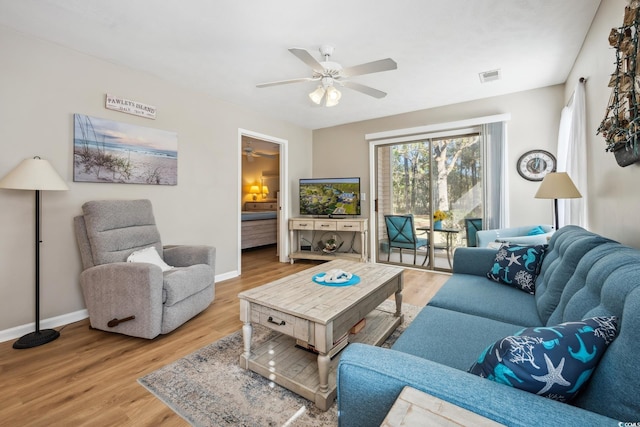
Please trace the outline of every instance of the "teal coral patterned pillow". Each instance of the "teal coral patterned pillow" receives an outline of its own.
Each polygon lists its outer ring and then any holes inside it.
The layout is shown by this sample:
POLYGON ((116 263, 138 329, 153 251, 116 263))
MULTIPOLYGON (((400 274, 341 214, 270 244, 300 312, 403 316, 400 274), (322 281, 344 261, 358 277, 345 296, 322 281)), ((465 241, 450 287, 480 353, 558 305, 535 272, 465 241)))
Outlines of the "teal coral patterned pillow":
POLYGON ((538 245, 530 246, 504 243, 498 250, 491 270, 487 273, 487 277, 492 280, 512 286, 531 294, 535 294, 535 281, 540 269, 547 245, 538 245))
POLYGON ((596 317, 577 322, 569 322, 551 327, 526 328, 513 336, 506 337, 488 346, 468 372, 491 380, 562 402, 568 402, 575 396, 591 375, 609 344, 613 341, 617 334, 617 317, 596 317))

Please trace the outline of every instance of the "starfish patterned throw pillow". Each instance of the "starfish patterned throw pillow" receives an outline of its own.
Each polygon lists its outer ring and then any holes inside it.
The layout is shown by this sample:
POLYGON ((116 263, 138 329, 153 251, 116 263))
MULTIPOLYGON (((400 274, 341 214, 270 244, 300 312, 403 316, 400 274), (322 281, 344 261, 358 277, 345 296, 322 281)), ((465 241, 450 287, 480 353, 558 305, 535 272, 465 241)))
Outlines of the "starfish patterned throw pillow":
POLYGON ((491 280, 512 286, 531 294, 535 294, 535 281, 540 269, 547 245, 540 245, 528 246, 505 243, 499 247, 492 268, 486 275, 491 280))
POLYGON ((552 327, 526 328, 512 336, 505 337, 486 348, 468 372, 491 380, 562 402, 569 402, 579 391, 589 378, 609 344, 613 341, 617 334, 617 317, 592 317, 578 322, 568 322, 552 327))

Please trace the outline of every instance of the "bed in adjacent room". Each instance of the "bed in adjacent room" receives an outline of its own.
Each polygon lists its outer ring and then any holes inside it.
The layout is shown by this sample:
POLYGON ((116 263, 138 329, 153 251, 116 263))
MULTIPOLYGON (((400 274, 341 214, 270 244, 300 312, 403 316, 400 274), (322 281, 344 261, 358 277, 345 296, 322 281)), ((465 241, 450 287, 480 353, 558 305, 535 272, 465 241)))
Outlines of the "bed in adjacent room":
POLYGON ((278 243, 277 242, 277 202, 246 202, 240 218, 242 222, 241 231, 241 249, 245 249, 278 243))

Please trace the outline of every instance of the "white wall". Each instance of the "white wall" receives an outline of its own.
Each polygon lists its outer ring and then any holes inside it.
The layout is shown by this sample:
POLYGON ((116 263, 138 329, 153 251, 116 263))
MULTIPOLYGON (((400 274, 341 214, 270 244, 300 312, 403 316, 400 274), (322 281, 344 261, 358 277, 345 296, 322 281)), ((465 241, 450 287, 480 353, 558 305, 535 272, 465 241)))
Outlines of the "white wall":
MULTIPOLYGON (((505 113, 511 113, 511 119, 508 123, 509 182, 510 188, 510 225, 514 226, 543 223, 549 224, 553 222, 551 201, 533 198, 540 184, 525 180, 518 175, 516 168, 517 159, 525 152, 532 149, 542 149, 555 153, 556 143, 564 90, 563 84, 550 87, 430 109, 377 119, 317 130, 313 134, 313 173, 315 177, 328 176, 361 176, 363 192, 369 189, 369 171, 368 144, 365 140, 365 134, 462 120, 505 113)), ((368 203, 363 205, 363 216, 369 216, 368 203)))
POLYGON ((640 247, 640 227, 638 219, 640 208, 640 162, 623 168, 617 165, 613 154, 605 151, 605 141, 601 135, 596 135, 596 131, 604 117, 611 92, 608 83, 611 75, 614 71, 615 51, 608 45, 608 36, 611 28, 622 26, 624 10, 627 0, 607 0, 601 2, 600 7, 565 86, 564 103, 568 102, 580 77, 588 78, 585 88, 587 123, 587 145, 588 195, 589 199, 588 212, 591 230, 634 247, 640 247))
MULTIPOLYGON (((237 267, 239 215, 237 188, 239 172, 238 128, 289 140, 289 178, 294 183, 311 168, 311 131, 278 121, 166 82, 150 75, 116 65, 0 27, 0 153, 0 178, 23 160, 37 155, 49 161, 71 188, 65 192, 43 192, 43 221, 41 253, 41 318, 45 319, 81 310, 85 307, 78 281, 81 269, 79 255, 72 227, 72 218, 81 213, 81 205, 89 199, 148 198, 152 201, 156 218, 164 244, 206 244, 217 246, 216 275, 233 274, 237 267), (77 113, 176 132, 178 136, 178 186, 170 186, 82 183, 73 183, 73 113, 77 113), (104 109, 105 93, 109 93, 157 106, 157 121, 104 109)), ((34 322, 34 191, 0 190, 0 331, 34 322)), ((291 186, 292 203, 297 207, 297 191, 291 186)))

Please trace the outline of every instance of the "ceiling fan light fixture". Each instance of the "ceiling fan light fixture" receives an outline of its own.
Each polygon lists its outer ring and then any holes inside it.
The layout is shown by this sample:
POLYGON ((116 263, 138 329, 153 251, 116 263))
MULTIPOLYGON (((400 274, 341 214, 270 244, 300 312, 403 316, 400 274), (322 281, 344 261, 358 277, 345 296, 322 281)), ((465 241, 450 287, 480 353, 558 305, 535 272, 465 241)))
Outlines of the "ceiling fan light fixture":
POLYGON ((319 50, 324 60, 318 61, 305 48, 290 48, 289 51, 313 70, 311 77, 305 77, 257 84, 257 87, 262 88, 279 85, 294 83, 314 81, 321 84, 307 96, 317 105, 323 105, 329 107, 337 105, 341 97, 341 93, 333 86, 336 84, 378 99, 386 97, 387 93, 362 84, 350 81, 352 77, 397 69, 397 63, 390 58, 373 61, 345 68, 340 64, 330 60, 334 48, 329 45, 322 45, 319 50))
POLYGON ((341 97, 341 92, 334 87, 332 86, 331 86, 326 89, 326 100, 325 105, 326 107, 330 107, 334 106, 338 104, 341 97))
POLYGON ((325 94, 325 90, 320 84, 314 91, 309 94, 310 99, 316 104, 319 105, 321 102, 325 94))

